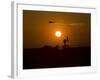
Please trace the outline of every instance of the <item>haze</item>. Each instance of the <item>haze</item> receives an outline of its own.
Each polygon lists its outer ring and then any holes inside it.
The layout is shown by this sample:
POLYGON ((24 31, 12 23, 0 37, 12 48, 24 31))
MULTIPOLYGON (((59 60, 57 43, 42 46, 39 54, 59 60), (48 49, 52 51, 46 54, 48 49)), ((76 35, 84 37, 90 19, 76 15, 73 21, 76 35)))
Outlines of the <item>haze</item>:
POLYGON ((82 47, 86 46, 90 46, 90 36, 91 18, 90 19, 91 15, 88 13, 80 13, 64 12, 55 12, 39 11, 23 10, 23 42, 24 48, 39 48, 44 46, 45 45, 49 45, 53 47, 57 45, 63 45, 63 39, 65 39, 68 35, 69 42, 69 46, 71 47, 75 47, 82 46, 82 47), (61 31, 61 37, 57 38, 55 35, 56 30, 57 31, 61 31))

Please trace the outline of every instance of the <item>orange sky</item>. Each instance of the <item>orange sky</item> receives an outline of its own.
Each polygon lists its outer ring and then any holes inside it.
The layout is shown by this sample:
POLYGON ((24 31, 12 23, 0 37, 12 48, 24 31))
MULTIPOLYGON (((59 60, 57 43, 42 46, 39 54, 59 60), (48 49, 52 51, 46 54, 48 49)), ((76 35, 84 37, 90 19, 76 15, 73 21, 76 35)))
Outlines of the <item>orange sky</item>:
POLYGON ((89 46, 90 44, 90 28, 91 24, 90 19, 91 15, 90 14, 82 13, 77 13, 61 12, 54 12, 40 11, 36 11, 24 10, 23 13, 23 42, 24 48, 39 48, 44 46, 45 45, 49 45, 54 47, 55 46, 58 44, 61 45, 63 45, 63 39, 67 37, 67 35, 69 39, 69 43, 71 47, 84 46, 89 46), (62 36, 59 38, 58 39, 55 35, 55 32, 58 30, 62 32, 62 36), (55 23, 49 23, 49 21, 53 21, 55 23))

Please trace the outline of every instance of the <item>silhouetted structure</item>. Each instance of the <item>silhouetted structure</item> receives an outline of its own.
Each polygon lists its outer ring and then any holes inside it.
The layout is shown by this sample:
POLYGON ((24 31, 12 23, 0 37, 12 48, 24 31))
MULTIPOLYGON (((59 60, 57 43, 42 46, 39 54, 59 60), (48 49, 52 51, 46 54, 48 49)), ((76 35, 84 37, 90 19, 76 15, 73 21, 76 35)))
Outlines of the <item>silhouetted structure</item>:
POLYGON ((63 40, 64 46, 63 47, 64 49, 69 47, 69 40, 67 35, 67 38, 63 40))

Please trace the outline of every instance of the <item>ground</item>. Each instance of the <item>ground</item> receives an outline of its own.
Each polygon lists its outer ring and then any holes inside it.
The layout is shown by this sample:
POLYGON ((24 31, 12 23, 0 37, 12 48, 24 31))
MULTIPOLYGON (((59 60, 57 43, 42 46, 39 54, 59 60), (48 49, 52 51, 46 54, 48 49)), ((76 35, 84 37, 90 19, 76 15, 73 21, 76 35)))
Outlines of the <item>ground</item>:
POLYGON ((91 66, 91 51, 89 47, 85 47, 69 48, 61 49, 49 47, 44 47, 42 48, 24 48, 23 51, 23 69, 34 69, 45 68, 49 68, 64 67, 71 67, 86 66, 91 66))

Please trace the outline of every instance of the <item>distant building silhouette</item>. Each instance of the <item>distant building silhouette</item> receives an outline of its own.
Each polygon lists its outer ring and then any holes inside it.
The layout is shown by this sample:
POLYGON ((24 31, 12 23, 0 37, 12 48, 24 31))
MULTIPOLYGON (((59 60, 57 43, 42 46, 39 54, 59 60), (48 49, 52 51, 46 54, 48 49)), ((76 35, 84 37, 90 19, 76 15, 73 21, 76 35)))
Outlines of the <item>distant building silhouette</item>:
POLYGON ((59 45, 57 45, 53 48, 58 49, 59 49, 59 45))
POLYGON ((69 40, 67 35, 67 38, 63 40, 63 45, 64 43, 63 48, 68 48, 69 46, 69 40))
POLYGON ((46 49, 51 49, 53 48, 49 45, 45 45, 41 48, 46 49))
POLYGON ((57 44, 54 48, 54 49, 61 50, 62 48, 62 46, 58 45, 57 44))

